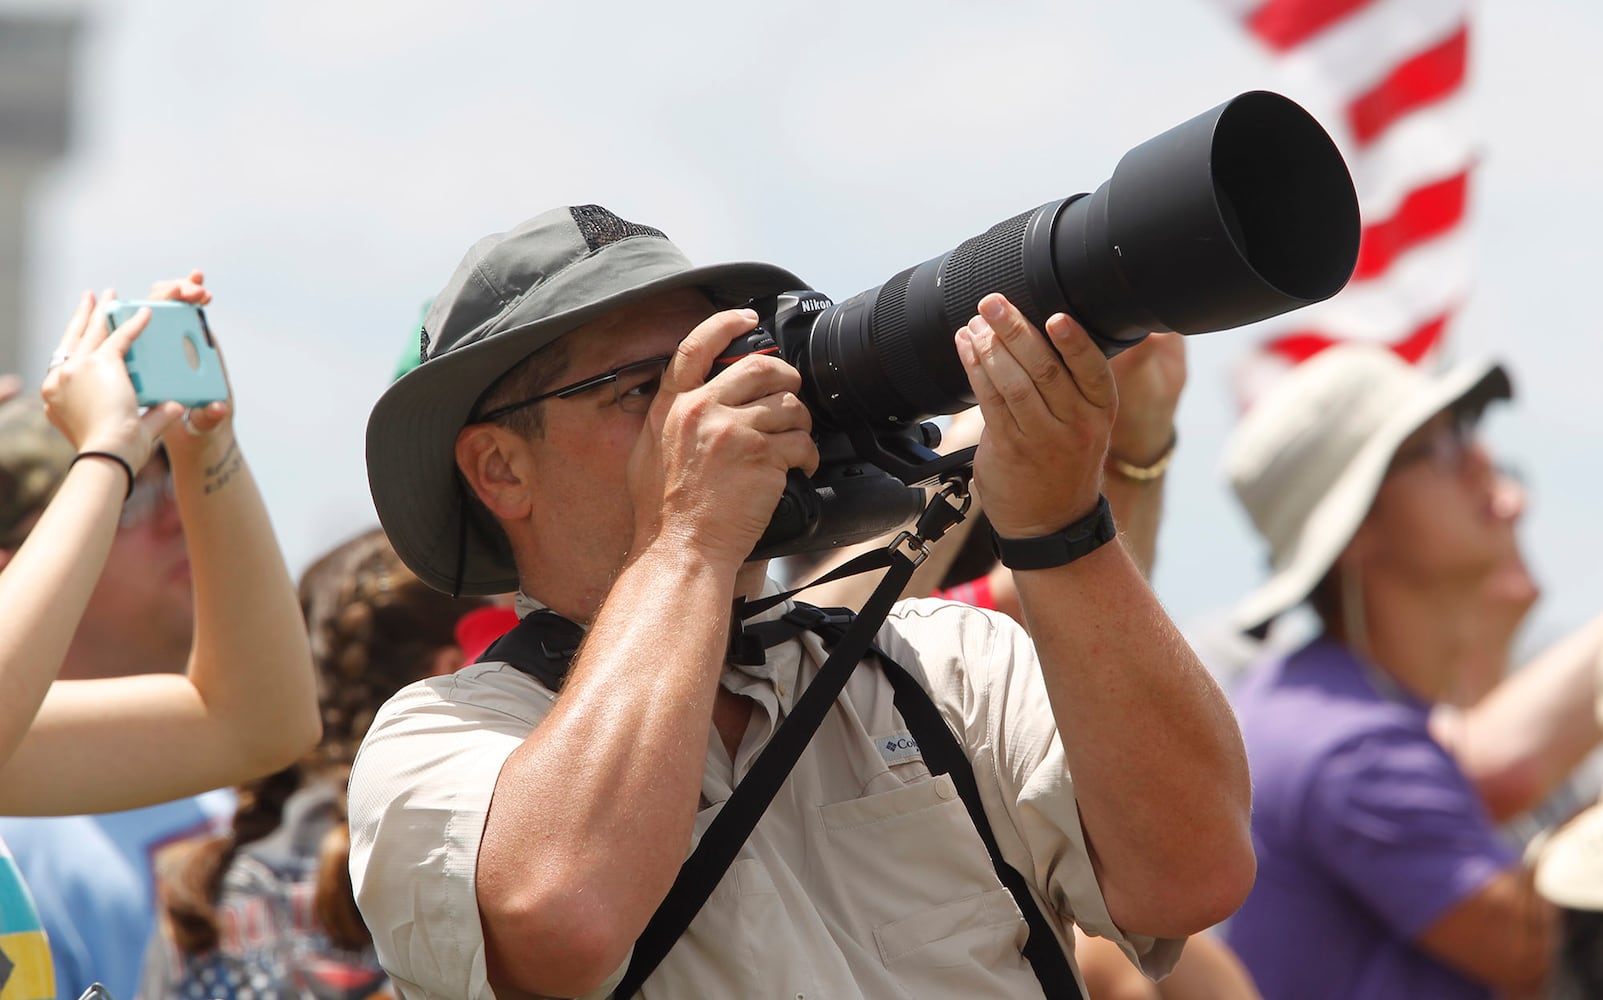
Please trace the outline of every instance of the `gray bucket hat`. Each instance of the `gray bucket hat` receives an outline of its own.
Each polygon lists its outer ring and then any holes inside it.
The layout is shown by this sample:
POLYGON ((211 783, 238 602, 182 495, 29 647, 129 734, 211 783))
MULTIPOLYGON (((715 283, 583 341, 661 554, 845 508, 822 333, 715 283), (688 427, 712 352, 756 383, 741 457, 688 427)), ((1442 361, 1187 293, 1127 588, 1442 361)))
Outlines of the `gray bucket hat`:
POLYGON ((1271 577, 1236 606, 1231 622, 1242 631, 1255 631, 1305 599, 1330 569, 1367 514, 1399 445, 1437 414, 1451 408, 1478 407, 1513 394, 1509 377, 1501 366, 1488 361, 1466 363, 1436 376, 1419 370, 1382 345, 1347 342, 1327 349, 1289 372, 1247 412, 1226 446, 1225 466, 1232 487, 1270 551, 1271 577))
POLYGON ((600 206, 588 205, 549 210, 509 231, 481 238, 468 252, 424 319, 419 364, 390 385, 374 406, 367 428, 367 459, 370 487, 380 522, 405 564, 431 587, 456 595, 506 593, 520 586, 514 560, 503 532, 470 499, 455 465, 454 442, 480 397, 506 371, 563 335, 614 309, 670 290, 699 286, 720 305, 737 306, 754 297, 809 287, 788 271, 766 264, 750 262, 694 267, 660 230, 625 221, 600 206))

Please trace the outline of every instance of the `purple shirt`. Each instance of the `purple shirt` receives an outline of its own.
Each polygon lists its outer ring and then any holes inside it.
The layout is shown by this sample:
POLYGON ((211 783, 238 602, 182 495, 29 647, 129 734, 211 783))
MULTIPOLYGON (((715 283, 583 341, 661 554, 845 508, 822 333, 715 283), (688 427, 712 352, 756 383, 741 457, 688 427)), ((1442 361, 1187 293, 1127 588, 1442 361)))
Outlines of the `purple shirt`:
POLYGON ((1254 787, 1252 827, 1258 862, 1257 880, 1249 899, 1228 926, 1227 939, 1248 967, 1266 998, 1390 1000, 1488 998, 1494 993, 1460 975, 1413 945, 1420 933, 1517 859, 1501 840, 1469 780, 1427 731, 1428 706, 1376 680, 1340 645, 1319 641, 1283 659, 1272 660, 1251 672, 1235 695, 1236 708, 1247 746, 1254 787))

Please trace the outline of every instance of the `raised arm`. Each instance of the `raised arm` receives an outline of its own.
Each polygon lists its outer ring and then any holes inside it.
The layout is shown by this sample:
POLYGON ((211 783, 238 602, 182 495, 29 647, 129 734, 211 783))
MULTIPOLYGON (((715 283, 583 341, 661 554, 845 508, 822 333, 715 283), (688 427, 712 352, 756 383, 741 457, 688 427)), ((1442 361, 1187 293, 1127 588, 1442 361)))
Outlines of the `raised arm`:
MULTIPOLYGON (((1106 545, 1066 565, 1014 573, 1023 609, 1036 646, 1096 871, 1110 914, 1125 932, 1179 938, 1219 922, 1237 908, 1251 887, 1255 868, 1249 832, 1250 788, 1242 739, 1226 700, 1156 600, 1135 562, 1121 545, 1106 545)), ((1003 297, 992 294, 956 341, 987 423, 976 461, 977 481, 997 531, 1008 538, 1032 538, 1056 533, 1093 511, 1118 397, 1107 361, 1080 327, 1063 314, 1047 323, 1051 344, 1003 297)))
MULTIPOLYGON (((299 605, 260 496, 233 433, 231 403, 214 403, 177 423, 171 410, 163 439, 173 471, 176 496, 189 547, 196 606, 195 634, 187 675, 153 675, 58 683, 51 688, 32 726, 0 773, 0 812, 27 814, 111 811, 172 799, 207 789, 235 784, 288 765, 318 740, 320 725, 310 655, 299 605)), ((152 295, 203 304, 210 300, 197 271, 186 281, 160 284, 152 295)), ((103 317, 96 314, 75 353, 109 343, 118 363, 136 332, 108 342, 103 317)), ((136 413, 125 373, 116 389, 128 413, 136 413)))
POLYGON ((1164 500, 1167 463, 1176 444, 1176 412, 1187 374, 1184 336, 1172 333, 1155 333, 1111 359, 1111 366, 1118 393, 1117 413, 1111 430, 1102 487, 1120 530, 1120 538, 1141 573, 1150 580, 1155 563, 1164 500))
POLYGON ((149 318, 142 314, 111 337, 88 336, 96 298, 85 291, 68 325, 54 357, 68 357, 70 364, 54 364, 43 385, 51 417, 81 452, 104 452, 73 462, 55 495, 28 536, 0 572, 0 796, 5 795, 5 765, 24 740, 57 674, 109 553, 123 499, 134 474, 148 461, 160 432, 181 414, 176 404, 152 409, 141 418, 129 392, 122 358, 149 318))
POLYGON ((1603 674, 1603 617, 1598 617, 1552 646, 1515 672, 1470 708, 1440 708, 1432 717, 1433 735, 1452 753, 1474 783, 1495 820, 1506 820, 1537 806, 1603 739, 1599 716, 1603 674))

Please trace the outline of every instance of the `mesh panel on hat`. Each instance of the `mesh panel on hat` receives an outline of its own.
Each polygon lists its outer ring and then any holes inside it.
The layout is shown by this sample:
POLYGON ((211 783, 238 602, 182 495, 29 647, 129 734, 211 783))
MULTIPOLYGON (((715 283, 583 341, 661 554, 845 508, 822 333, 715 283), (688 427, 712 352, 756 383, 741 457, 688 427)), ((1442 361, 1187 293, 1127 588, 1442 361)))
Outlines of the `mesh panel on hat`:
POLYGON ((656 228, 630 222, 619 217, 598 204, 571 207, 570 212, 579 231, 591 251, 626 238, 641 236, 667 239, 666 235, 656 228))

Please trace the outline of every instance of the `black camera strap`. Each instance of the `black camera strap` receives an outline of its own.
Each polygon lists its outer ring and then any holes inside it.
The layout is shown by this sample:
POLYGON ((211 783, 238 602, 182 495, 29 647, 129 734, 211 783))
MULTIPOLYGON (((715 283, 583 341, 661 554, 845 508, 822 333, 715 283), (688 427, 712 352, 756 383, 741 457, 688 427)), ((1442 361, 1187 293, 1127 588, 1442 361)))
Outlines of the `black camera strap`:
MULTIPOLYGON (((1005 861, 985 814, 972 767, 962 747, 920 682, 873 644, 876 633, 928 551, 927 545, 962 518, 964 509, 944 502, 950 491, 942 491, 926 511, 915 534, 904 532, 888 547, 862 554, 809 586, 883 566, 887 571, 858 615, 844 609, 821 609, 800 603, 778 620, 744 625, 742 620, 770 609, 806 587, 736 606, 730 645, 731 656, 751 656, 809 630, 818 634, 831 649, 827 659, 699 840, 664 899, 635 943, 629 966, 612 997, 632 998, 677 942, 721 880, 828 713, 858 664, 871 652, 893 686, 894 703, 913 736, 932 774, 949 774, 999 876, 1025 918, 1029 934, 1023 950, 1048 1000, 1083 998, 1071 967, 1022 875, 1005 861)), ((480 662, 506 662, 558 691, 584 630, 548 611, 529 615, 481 655, 480 662)))
MULTIPOLYGON (((690 924, 733 861, 822 722, 857 665, 869 649, 877 629, 912 574, 915 562, 899 555, 900 562, 894 562, 859 617, 848 626, 813 680, 796 700, 791 711, 700 838, 669 891, 636 942, 628 970, 613 994, 614 999, 633 997, 690 924)), ((792 622, 797 633, 806 627, 803 617, 792 622)))

